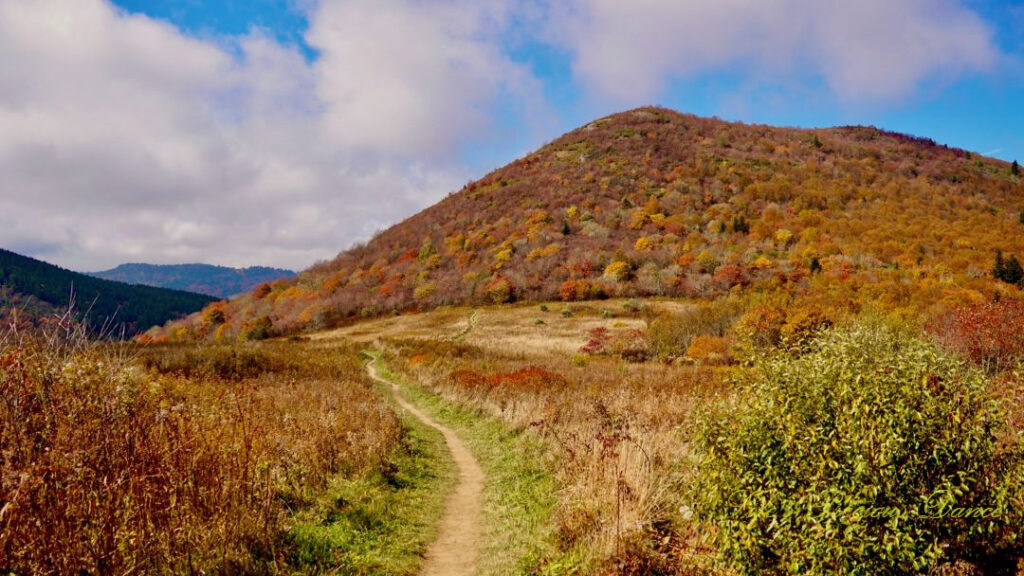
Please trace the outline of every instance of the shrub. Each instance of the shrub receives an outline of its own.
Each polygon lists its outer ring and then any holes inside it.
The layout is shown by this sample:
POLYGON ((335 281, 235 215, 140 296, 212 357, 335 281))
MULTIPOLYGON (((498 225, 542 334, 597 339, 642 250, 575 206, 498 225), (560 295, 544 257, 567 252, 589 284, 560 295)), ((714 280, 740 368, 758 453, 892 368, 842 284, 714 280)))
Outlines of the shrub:
POLYGON ((244 340, 262 340, 268 338, 272 335, 273 325, 271 319, 267 316, 261 316, 249 322, 245 323, 242 328, 241 337, 244 340))
POLYGON ((647 361, 651 355, 641 330, 632 329, 618 332, 611 341, 607 348, 611 354, 619 356, 625 361, 637 363, 647 361))
POLYGON ((740 319, 736 330, 741 339, 743 347, 749 352, 755 350, 786 349, 795 353, 805 352, 817 335, 834 324, 828 313, 815 306, 799 306, 787 301, 775 301, 753 307, 740 319))
POLYGON ((604 270, 604 277, 617 281, 624 281, 628 279, 631 271, 630 264, 624 261, 618 260, 608 265, 604 270))
POLYGON ((512 286, 508 279, 499 275, 490 280, 485 286, 485 290, 490 301, 495 304, 500 304, 512 301, 512 286))
POLYGON ((563 301, 580 301, 589 299, 593 296, 595 291, 591 283, 584 280, 566 280, 560 287, 560 296, 563 301))
POLYGON ((652 355, 667 361, 683 356, 690 347, 694 339, 699 336, 724 337, 729 330, 742 310, 740 303, 732 299, 721 299, 709 303, 696 305, 687 312, 680 314, 660 314, 649 322, 645 335, 647 346, 652 355))
POLYGON ((222 301, 210 305, 201 312, 201 321, 204 327, 209 328, 215 328, 225 323, 226 319, 225 311, 226 303, 222 301))
POLYGON ((1005 369, 1024 359, 1024 300, 1001 300, 1000 302, 978 304, 959 307, 929 322, 926 328, 943 346, 990 370, 1005 369))
POLYGON ((578 350, 582 353, 590 355, 595 355, 608 353, 606 347, 612 340, 612 335, 609 329, 603 326, 599 326, 591 329, 588 334, 588 341, 578 350))
POLYGON ((692 341, 686 352, 686 357, 698 363, 714 365, 728 364, 732 362, 731 339, 725 337, 705 336, 697 336, 692 341))
POLYGON ((633 314, 637 314, 645 309, 645 305, 640 301, 634 299, 630 299, 625 303, 623 305, 623 309, 633 314))
POLYGON ((725 402, 701 417, 696 438, 699 461, 689 495, 699 519, 713 525, 722 559, 741 573, 860 574, 917 574, 959 562, 969 562, 985 573, 1013 573, 1024 522, 1021 507, 1024 486, 1021 445, 1003 438, 1001 405, 988 393, 985 376, 924 342, 878 324, 863 323, 848 329, 829 331, 815 343, 816 351, 799 358, 785 357, 761 361, 758 372, 739 400, 725 402))

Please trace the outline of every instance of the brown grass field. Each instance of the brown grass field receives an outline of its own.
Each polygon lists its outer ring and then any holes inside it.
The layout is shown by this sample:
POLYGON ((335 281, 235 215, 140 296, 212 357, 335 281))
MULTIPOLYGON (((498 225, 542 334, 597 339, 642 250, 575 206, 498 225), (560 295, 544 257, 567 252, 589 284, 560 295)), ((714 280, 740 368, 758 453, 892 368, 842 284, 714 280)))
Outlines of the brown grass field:
POLYGON ((404 433, 394 413, 365 379, 355 351, 342 347, 308 353, 289 343, 245 347, 151 348, 130 353, 53 334, 8 343, 0 355, 0 463, 0 565, 20 574, 279 573, 294 549, 287 536, 292 513, 312 505, 333 478, 355 477, 386 468, 404 433))
MULTIPOLYGON (((534 467, 512 482, 551 482, 554 505, 514 521, 547 525, 527 558, 520 547, 503 547, 501 538, 514 538, 515 524, 496 528, 494 508, 483 511, 485 557, 478 574, 571 574, 735 574, 717 562, 716 528, 694 520, 687 489, 696 468, 695 426, 714 401, 744 399, 737 384, 754 370, 744 362, 743 308, 733 301, 622 300, 458 308, 369 320, 305 337, 246 344, 124 347, 92 344, 68 334, 6 338, 0 358, 0 433, 3 468, 0 477, 0 567, 18 574, 263 573, 414 574, 441 511, 420 496, 392 496, 417 477, 441 479, 424 485, 437 498, 443 497, 444 472, 411 471, 403 456, 415 431, 400 419, 386 394, 367 380, 358 352, 377 348, 390 377, 398 379, 417 402, 439 397, 431 413, 464 433, 469 421, 494 422, 511 437, 535 440, 534 467), (420 510, 418 532, 396 551, 389 526, 401 522, 402 511, 420 510), (369 563, 347 554, 369 538, 385 556, 369 563), (372 513, 352 507, 361 496, 372 513), (337 483, 352 487, 340 497, 337 483)), ((990 392, 1008 405, 1006 446, 1018 441, 1023 412, 1021 371, 1010 368, 993 377, 990 392)), ((494 470, 516 445, 468 439, 485 470, 494 470)), ((485 507, 503 497, 501 484, 484 482, 485 507)), ((942 573, 981 574, 962 562, 942 573)), ((441 453, 419 450, 424 459, 441 463, 441 453)), ((805 347, 784 354, 807 354, 805 347)))
MULTIPOLYGON (((655 300, 634 301, 622 299, 591 302, 447 309, 433 313, 406 315, 371 321, 313 335, 314 340, 358 340, 383 348, 389 365, 407 379, 459 405, 500 420, 509 428, 543 438, 556 454, 552 471, 559 487, 555 517, 555 552, 582 574, 725 574, 712 560, 715 554, 707 529, 691 522, 691 512, 682 490, 696 458, 690 445, 696 415, 710 400, 731 395, 735 379, 748 369, 732 361, 627 362, 620 353, 582 353, 595 329, 606 329, 612 342, 648 328, 655 318, 678 317, 696 309, 699 304, 689 301, 655 300)), ((1007 402, 1014 428, 1019 430, 1021 380, 1007 373, 994 388, 1007 402)))

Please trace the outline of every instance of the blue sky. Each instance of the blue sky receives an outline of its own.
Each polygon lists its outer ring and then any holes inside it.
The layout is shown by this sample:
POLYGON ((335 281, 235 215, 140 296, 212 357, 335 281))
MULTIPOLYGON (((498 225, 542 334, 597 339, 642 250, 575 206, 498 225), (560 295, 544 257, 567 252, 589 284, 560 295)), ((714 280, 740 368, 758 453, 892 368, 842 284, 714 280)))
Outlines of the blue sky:
MULTIPOLYGON (((809 127, 850 124, 866 124, 932 138, 937 141, 1008 160, 1024 158, 1024 80, 1021 75, 1024 40, 1024 3, 1007 1, 965 3, 992 29, 994 44, 1009 58, 1005 69, 992 74, 974 74, 928 86, 912 96, 880 103, 841 102, 819 94, 808 101, 792 90, 764 88, 762 100, 756 88, 738 103, 735 95, 750 90, 742 70, 730 65, 688 78, 674 79, 649 100, 601 102, 586 98, 585 89, 572 80, 572 53, 533 39, 506 47, 512 58, 527 65, 543 83, 544 94, 557 113, 555 124, 540 137, 551 138, 595 117, 631 106, 651 103, 701 115, 747 122, 809 127)), ((207 37, 241 36, 256 28, 269 32, 280 42, 299 47, 307 59, 315 60, 317 52, 306 43, 304 36, 309 25, 306 9, 297 0, 114 0, 122 9, 169 21, 189 34, 207 37)), ((520 152, 514 146, 538 144, 527 138, 507 148, 498 143, 488 151, 475 146, 464 152, 466 160, 476 168, 488 169, 492 163, 520 152)))
POLYGON ((0 150, 0 175, 16 193, 0 196, 0 246, 84 271, 131 261, 166 263, 198 261, 237 266, 257 264, 304 268, 431 204, 467 182, 598 116, 649 104, 736 121, 807 127, 862 124, 903 132, 1007 160, 1024 160, 1024 2, 963 0, 841 0, 817 3, 789 0, 239 0, 0 0, 0 150))

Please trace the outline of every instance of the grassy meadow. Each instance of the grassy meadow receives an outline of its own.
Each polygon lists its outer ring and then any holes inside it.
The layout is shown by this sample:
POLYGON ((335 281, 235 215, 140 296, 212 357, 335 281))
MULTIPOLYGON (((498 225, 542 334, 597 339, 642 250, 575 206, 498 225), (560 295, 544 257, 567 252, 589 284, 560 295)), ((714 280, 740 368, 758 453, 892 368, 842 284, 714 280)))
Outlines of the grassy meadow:
POLYGON ((441 434, 397 408, 391 390, 365 376, 364 361, 377 354, 381 372, 409 402, 461 436, 486 474, 480 512, 483 532, 476 575, 816 574, 1019 574, 1023 573, 1024 459, 1019 435, 1024 417, 1024 375, 1013 301, 923 323, 871 310, 831 317, 810 315, 773 325, 769 305, 729 297, 714 301, 632 299, 446 309, 370 320, 307 336, 230 344, 124 345, 90 343, 68 325, 31 335, 5 334, 0 358, 0 568, 15 574, 417 574, 456 480, 441 434))
MULTIPOLYGON (((388 364, 402 379, 488 421, 498 421, 513 434, 536 438, 551 451, 542 460, 558 486, 545 553, 524 574, 661 574, 878 573, 1018 574, 1022 549, 1019 526, 1024 505, 1024 473, 1019 442, 1023 385, 1018 337, 976 333, 969 351, 935 329, 900 316, 869 310, 829 318, 811 315, 779 326, 765 320, 770 306, 730 298, 713 302, 621 299, 590 302, 452 309, 380 319, 318 334, 314 338, 356 338, 383 348, 388 364), (795 482, 799 478, 823 497, 817 501, 795 482), (972 511, 990 515, 982 521, 959 517, 972 511), (815 551, 813 543, 821 538, 834 546, 815 551), (872 519, 876 508, 899 516, 872 519), (819 464, 803 470, 794 457, 819 464), (1015 347, 1015 362, 999 361, 1015 347), (791 474, 787 481, 771 484, 781 474, 791 474), (770 525, 774 515, 789 525, 770 525), (797 513, 794 502, 812 512, 797 513)), ((944 317, 948 329, 958 320, 944 317)))
POLYGON ((15 574, 125 574, 134 573, 283 574, 296 573, 413 574, 432 531, 450 474, 438 439, 403 420, 365 377, 357 349, 340 345, 325 349, 295 341, 241 346, 124 347, 89 343, 71 329, 35 336, 7 336, 0 359, 0 437, 3 446, 0 485, 0 567, 15 574))

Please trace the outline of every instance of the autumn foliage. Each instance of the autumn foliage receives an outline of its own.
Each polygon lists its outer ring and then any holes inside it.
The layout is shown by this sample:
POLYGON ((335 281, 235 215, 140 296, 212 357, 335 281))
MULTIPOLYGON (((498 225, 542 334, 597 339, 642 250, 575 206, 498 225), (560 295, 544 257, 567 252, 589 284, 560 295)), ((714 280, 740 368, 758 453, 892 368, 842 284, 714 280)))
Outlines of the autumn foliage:
POLYGON ((566 378, 556 373, 537 366, 527 366, 511 372, 502 372, 486 375, 470 370, 457 370, 451 373, 450 378, 457 388, 464 391, 483 390, 494 388, 501 388, 508 392, 517 392, 538 393, 552 388, 557 389, 564 388, 568 383, 566 378))
POLYGON ((151 339, 237 338, 255 318, 268 317, 271 335, 321 329, 361 317, 446 305, 642 296, 714 298, 735 292, 837 297, 842 303, 873 304, 915 312, 990 298, 997 291, 1012 297, 1021 292, 1003 266, 993 275, 992 257, 1000 249, 1006 256, 1024 253, 1022 180, 1011 175, 1008 164, 918 138, 862 126, 803 130, 731 123, 685 115, 659 108, 642 108, 598 119, 477 180, 433 206, 292 279, 266 284, 228 303, 221 328, 210 330, 197 316, 150 334, 151 339))
POLYGON ((958 307, 932 320, 927 327, 929 331, 944 347, 954 350, 975 363, 992 370, 999 370, 1012 367, 1024 359, 1024 300, 1006 300, 995 301, 958 307))

